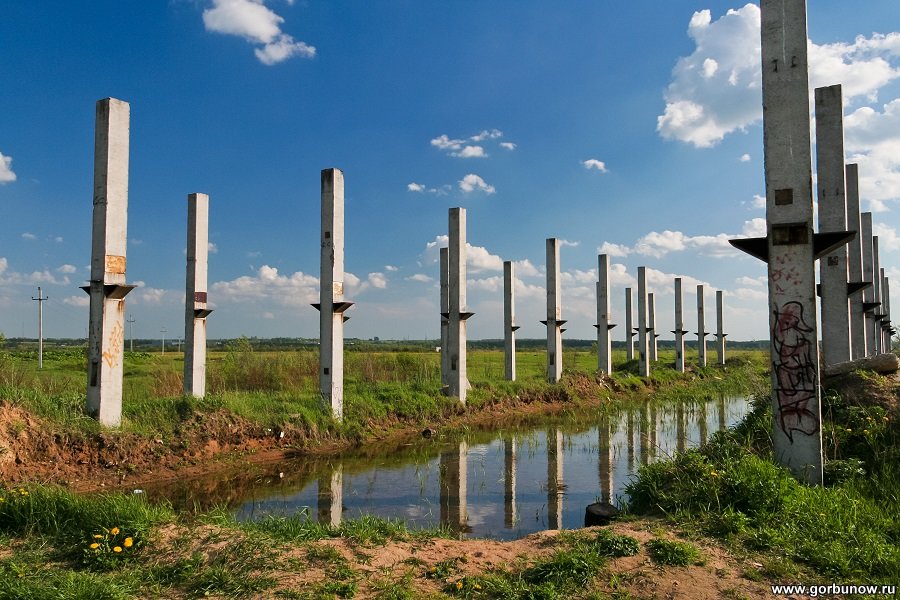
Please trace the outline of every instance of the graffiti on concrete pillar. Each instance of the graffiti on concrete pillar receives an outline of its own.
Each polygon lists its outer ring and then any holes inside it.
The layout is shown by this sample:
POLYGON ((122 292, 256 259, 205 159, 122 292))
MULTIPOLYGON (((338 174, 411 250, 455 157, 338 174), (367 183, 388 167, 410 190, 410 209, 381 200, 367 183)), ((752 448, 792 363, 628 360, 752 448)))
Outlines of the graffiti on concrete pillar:
POLYGON ((118 364, 118 359, 122 352, 124 341, 124 329, 120 321, 116 323, 108 338, 108 349, 101 354, 108 367, 115 368, 118 364))
POLYGON ((795 431, 809 436, 817 433, 819 428, 818 415, 813 411, 816 397, 817 373, 813 349, 816 342, 814 329, 804 321, 803 304, 791 300, 781 306, 775 305, 775 325, 772 332, 772 338, 775 350, 773 365, 776 382, 775 391, 779 409, 779 426, 793 444, 795 431))

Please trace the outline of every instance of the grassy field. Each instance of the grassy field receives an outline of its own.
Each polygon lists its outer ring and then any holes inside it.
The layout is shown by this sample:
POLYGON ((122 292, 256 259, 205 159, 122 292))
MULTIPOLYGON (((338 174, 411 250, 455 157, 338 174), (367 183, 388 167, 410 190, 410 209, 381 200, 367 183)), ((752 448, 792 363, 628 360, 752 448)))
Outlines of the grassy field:
POLYGON ((900 412, 898 408, 898 388, 895 379, 861 372, 838 382, 823 395, 823 434, 826 459, 824 488, 799 484, 788 472, 775 464, 771 439, 773 420, 769 398, 760 398, 747 418, 732 431, 717 434, 709 444, 677 455, 673 460, 644 466, 628 488, 632 510, 641 514, 663 514, 674 522, 729 542, 733 548, 746 553, 764 553, 759 576, 778 581, 798 581, 804 572, 813 572, 824 580, 845 583, 900 583, 900 412))
MULTIPOLYGON (((208 397, 202 400, 182 396, 183 354, 173 352, 163 354, 129 353, 125 355, 122 431, 148 435, 169 431, 194 411, 226 410, 267 428, 292 421, 317 430, 331 430, 342 435, 359 436, 368 422, 389 417, 407 421, 437 418, 458 410, 457 403, 441 394, 438 352, 347 352, 345 359, 345 421, 335 424, 322 408, 317 384, 318 356, 313 350, 287 351, 256 351, 247 340, 238 340, 225 351, 211 353, 208 363, 208 397)), ((0 352, 0 397, 64 428, 93 432, 100 427, 84 415, 85 387, 83 349, 45 351, 43 370, 38 370, 34 352, 0 352)), ((596 369, 596 355, 588 351, 568 351, 564 354, 565 382, 555 385, 546 384, 544 352, 517 352, 518 381, 503 381, 503 352, 486 350, 469 352, 468 374, 473 387, 469 394, 469 406, 474 409, 523 394, 561 396, 575 400, 598 400, 584 396, 613 396, 610 390, 595 383, 583 390, 575 384, 581 379, 592 379, 596 369)), ((724 393, 751 393, 760 387, 767 359, 761 351, 732 352, 727 371, 712 366, 684 375, 673 370, 674 353, 663 351, 648 381, 636 376, 636 361, 626 362, 624 353, 615 353, 613 383, 626 392, 617 398, 654 391, 664 396, 695 395, 712 397, 724 393)))
MULTIPOLYGON (((900 434, 896 381, 862 372, 823 387, 823 424, 826 458, 826 486, 817 489, 802 485, 774 463, 771 442, 772 417, 768 399, 762 395, 745 421, 702 447, 644 467, 629 488, 631 514, 662 517, 666 526, 642 541, 602 534, 568 534, 549 545, 532 547, 530 559, 482 571, 462 566, 469 551, 428 561, 410 555, 399 569, 373 573, 365 564, 386 545, 406 544, 417 552, 447 534, 441 531, 411 532, 398 523, 366 519, 332 528, 301 517, 240 526, 216 510, 184 522, 165 506, 150 505, 140 498, 112 494, 85 498, 51 486, 0 486, 0 598, 248 597, 318 598, 351 597, 403 598, 428 597, 489 598, 635 598, 621 584, 630 576, 608 569, 615 557, 641 550, 655 570, 650 579, 662 576, 664 568, 690 569, 703 564, 703 548, 711 537, 726 545, 743 582, 897 583, 900 579, 900 434), (339 543, 356 559, 336 551, 339 543), (671 540, 673 531, 691 532, 671 540)), ((323 414, 316 389, 317 356, 309 351, 260 352, 242 341, 210 358, 208 399, 200 401, 181 397, 181 355, 127 355, 124 432, 158 436, 197 412, 226 410, 262 425, 300 419, 308 425, 365 442, 365 428, 382 420, 412 424, 464 412, 439 392, 438 354, 419 352, 347 352, 346 423, 336 424, 323 414)), ((518 383, 502 381, 502 353, 495 351, 470 352, 469 372, 474 386, 466 413, 531 394, 560 400, 577 407, 581 401, 627 402, 653 395, 661 400, 712 397, 724 393, 760 393, 767 387, 767 355, 758 351, 732 353, 726 370, 711 366, 682 375, 673 371, 664 352, 649 381, 635 375, 636 365, 617 355, 612 382, 595 378, 592 352, 567 351, 564 382, 552 386, 544 382, 544 353, 520 352, 518 383)), ((0 353, 0 394, 4 401, 26 409, 64 428, 99 432, 99 426, 84 415, 83 353, 75 351, 49 352, 39 373, 32 353, 0 353)), ((753 597, 735 587, 727 597, 753 597)))

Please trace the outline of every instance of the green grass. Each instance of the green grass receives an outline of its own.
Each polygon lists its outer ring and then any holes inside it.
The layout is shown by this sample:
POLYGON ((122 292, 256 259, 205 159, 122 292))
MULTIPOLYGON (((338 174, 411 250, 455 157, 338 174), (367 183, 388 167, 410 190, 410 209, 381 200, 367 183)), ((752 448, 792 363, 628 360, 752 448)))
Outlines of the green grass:
MULTIPOLYGON (((392 540, 414 540, 444 536, 444 530, 409 531, 403 523, 369 517, 344 521, 337 527, 313 523, 303 516, 283 519, 271 518, 255 523, 238 523, 218 510, 186 520, 178 517, 166 506, 149 504, 143 497, 117 493, 82 497, 61 488, 35 485, 0 489, 0 547, 7 551, 0 556, 0 598, 97 598, 170 597, 176 593, 188 597, 242 598, 271 591, 282 573, 314 567, 324 569, 326 580, 303 590, 316 598, 352 598, 358 591, 360 576, 337 549, 327 544, 316 544, 320 540, 343 538, 356 547, 376 547, 392 540), (108 536, 136 541, 108 562, 84 561, 85 551, 108 536), (182 533, 168 538, 165 546, 161 545, 162 531, 175 528, 182 533), (286 552, 300 548, 304 551, 303 558, 285 557, 286 552)), ((292 597, 289 589, 281 597, 292 597)))
POLYGON ((529 566, 510 569, 500 569, 482 575, 455 577, 457 561, 438 563, 428 570, 428 577, 449 580, 444 589, 445 593, 461 598, 495 598, 510 599, 527 598, 554 599, 575 596, 582 597, 583 592, 596 586, 609 558, 635 555, 640 549, 639 541, 629 536, 616 534, 606 530, 600 530, 594 535, 581 532, 563 532, 557 538, 558 548, 547 557, 538 560, 529 566))
POLYGON ((660 565, 671 566, 687 566, 698 563, 701 559, 701 555, 698 549, 691 543, 657 538, 645 544, 649 553, 654 562, 660 565))
POLYGON ((833 394, 826 402, 826 455, 833 460, 854 461, 863 474, 846 473, 826 487, 810 487, 800 484, 787 471, 773 463, 770 436, 772 421, 768 398, 759 400, 744 422, 730 432, 718 434, 703 447, 678 454, 671 460, 642 467, 636 480, 629 484, 630 510, 638 514, 663 513, 682 523, 700 524, 706 532, 745 549, 789 560, 822 576, 857 581, 900 581, 900 435, 895 415, 886 419, 884 409, 877 406, 849 406, 833 394))
MULTIPOLYGON (((317 389, 317 354, 312 350, 256 352, 247 340, 237 340, 224 352, 209 353, 207 398, 184 397, 181 390, 182 354, 171 352, 164 355, 139 352, 125 354, 122 431, 155 438, 175 436, 184 423, 196 415, 218 411, 232 414, 263 429, 289 425, 314 438, 324 436, 362 442, 375 424, 420 423, 448 418, 462 412, 458 402, 441 394, 438 353, 430 352, 346 352, 344 421, 336 424, 323 408, 317 389)), ((469 352, 468 374, 473 385, 468 402, 470 411, 506 401, 556 400, 573 404, 596 403, 601 399, 643 398, 649 392, 664 401, 713 398, 726 394, 747 394, 764 382, 765 357, 758 351, 735 351, 725 370, 711 366, 684 375, 668 366, 675 354, 663 350, 650 378, 638 378, 634 362, 625 363, 623 353, 614 353, 616 394, 595 380, 596 355, 588 350, 566 351, 564 381, 553 385, 545 382, 545 353, 532 351, 517 352, 519 378, 516 382, 503 381, 503 352, 484 350, 469 352)), ((45 352, 44 370, 37 370, 32 352, 0 351, 0 400, 22 407, 65 431, 93 434, 103 429, 85 414, 84 349, 70 349, 45 352)))

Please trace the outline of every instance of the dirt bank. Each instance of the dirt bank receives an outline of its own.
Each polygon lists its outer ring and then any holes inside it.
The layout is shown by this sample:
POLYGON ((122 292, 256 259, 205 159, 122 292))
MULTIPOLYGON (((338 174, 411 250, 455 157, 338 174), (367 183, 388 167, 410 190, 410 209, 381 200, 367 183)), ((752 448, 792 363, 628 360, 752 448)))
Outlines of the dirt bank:
POLYGON ((139 487, 142 483, 200 474, 246 462, 274 461, 297 454, 328 455, 366 444, 376 444, 380 447, 403 443, 427 430, 436 431, 466 427, 482 427, 554 415, 567 411, 591 409, 604 404, 615 390, 611 382, 602 377, 579 376, 570 381, 578 396, 554 387, 544 392, 528 392, 476 408, 460 409, 439 420, 398 419, 395 415, 367 423, 364 435, 350 439, 289 422, 277 427, 265 427, 224 410, 192 413, 176 427, 174 434, 158 437, 111 431, 93 434, 76 431, 65 431, 13 404, 0 399, 0 479, 11 483, 32 482, 60 484, 81 491, 123 486, 139 487))

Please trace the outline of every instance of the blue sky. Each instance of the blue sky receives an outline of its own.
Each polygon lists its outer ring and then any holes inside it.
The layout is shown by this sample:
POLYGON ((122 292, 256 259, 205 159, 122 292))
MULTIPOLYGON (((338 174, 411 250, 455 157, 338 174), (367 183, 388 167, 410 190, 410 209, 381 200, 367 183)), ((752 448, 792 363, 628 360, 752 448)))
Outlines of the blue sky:
MULTIPOLYGON (((672 329, 672 277, 685 277, 686 328, 696 331, 694 285, 707 283, 707 329, 714 329, 714 289, 727 291, 727 332, 736 340, 768 337, 764 264, 731 251, 727 237, 759 234, 764 214, 757 5, 707 0, 555 3, 526 0, 511 2, 208 0, 125 2, 120 0, 6 2, 0 25, 0 330, 8 336, 36 336, 36 286, 51 298, 45 305, 46 336, 85 336, 88 297, 76 288, 89 276, 94 102, 109 95, 131 103, 128 280, 140 286, 126 300, 137 337, 180 336, 183 329, 184 254, 187 193, 210 194, 210 336, 317 336, 318 235, 320 169, 339 166, 346 177, 346 258, 348 295, 354 302, 347 337, 434 338, 438 333, 437 251, 447 230, 447 209, 459 205, 468 209, 470 338, 502 336, 502 260, 519 261, 518 323, 523 337, 543 337, 545 238, 562 238, 563 316, 569 320, 567 337, 593 338, 597 250, 612 253, 615 340, 623 336, 623 288, 633 283, 638 266, 647 266, 662 331, 672 329)), ((809 9, 812 86, 844 84, 847 161, 859 162, 864 210, 874 210, 883 264, 896 279, 900 240, 900 2, 816 0, 809 9)))

